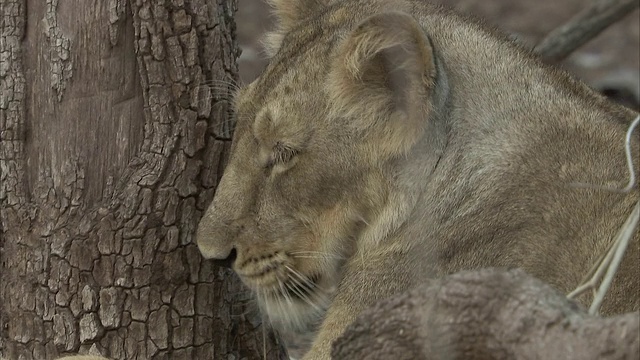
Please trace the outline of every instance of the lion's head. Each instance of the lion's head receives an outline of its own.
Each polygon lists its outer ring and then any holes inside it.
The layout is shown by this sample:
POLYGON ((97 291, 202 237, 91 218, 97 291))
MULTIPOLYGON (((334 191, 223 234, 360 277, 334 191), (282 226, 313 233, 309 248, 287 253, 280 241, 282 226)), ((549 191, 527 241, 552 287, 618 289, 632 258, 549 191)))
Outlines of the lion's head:
POLYGON ((268 37, 268 50, 272 56, 270 64, 260 78, 238 92, 234 100, 237 122, 229 161, 212 203, 200 223, 197 235, 198 246, 206 258, 222 259, 231 258, 233 268, 247 286, 254 290, 272 322, 284 321, 292 325, 325 306, 341 276, 341 267, 348 258, 361 249, 363 241, 375 241, 395 226, 413 200, 406 190, 410 176, 398 170, 412 148, 423 142, 429 116, 435 114, 443 95, 435 89, 442 80, 429 40, 413 17, 395 12, 380 13, 379 8, 360 8, 358 2, 334 10, 311 1, 282 1, 275 4, 281 20, 279 30, 268 37), (353 12, 362 14, 364 22, 353 24, 353 12))

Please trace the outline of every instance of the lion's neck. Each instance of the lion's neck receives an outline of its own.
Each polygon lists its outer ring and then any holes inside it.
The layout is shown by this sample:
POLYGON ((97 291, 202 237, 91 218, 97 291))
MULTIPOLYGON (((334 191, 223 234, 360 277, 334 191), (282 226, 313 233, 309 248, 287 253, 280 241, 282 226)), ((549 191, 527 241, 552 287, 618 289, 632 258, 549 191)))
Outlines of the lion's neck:
POLYGON ((437 168, 444 153, 449 139, 449 132, 451 124, 448 123, 450 109, 449 96, 449 83, 440 63, 438 64, 439 74, 435 90, 431 98, 433 110, 425 118, 426 125, 423 138, 413 147, 407 156, 398 158, 390 165, 387 176, 394 179, 388 190, 388 200, 376 217, 368 222, 367 226, 360 234, 357 241, 359 249, 369 249, 383 243, 399 231, 420 205, 419 201, 423 193, 427 190, 430 178, 437 168))

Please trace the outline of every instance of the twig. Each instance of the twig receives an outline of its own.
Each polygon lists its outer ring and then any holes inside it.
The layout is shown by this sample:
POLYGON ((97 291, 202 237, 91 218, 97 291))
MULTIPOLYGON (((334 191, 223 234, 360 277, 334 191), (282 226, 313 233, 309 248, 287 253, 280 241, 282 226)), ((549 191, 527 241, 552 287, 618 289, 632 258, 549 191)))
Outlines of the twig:
POLYGON ((624 146, 627 165, 627 168, 629 172, 629 178, 628 182, 626 186, 622 188, 603 186, 599 186, 586 183, 572 183, 571 186, 582 188, 588 188, 592 189, 605 190, 614 192, 625 193, 629 193, 636 185, 636 178, 634 166, 633 161, 631 143, 632 135, 635 129, 640 123, 640 115, 633 120, 628 129, 626 134, 624 146))
POLYGON ((631 142, 632 135, 634 130, 640 122, 640 115, 637 116, 629 127, 625 139, 625 152, 627 163, 627 167, 629 171, 629 183, 620 191, 627 193, 631 191, 636 184, 635 172, 634 167, 632 155, 631 142))
MULTIPOLYGON (((589 310, 592 315, 597 313, 616 273, 630 240, 633 235, 640 219, 640 201, 639 201, 619 231, 606 254, 589 272, 586 280, 581 283, 577 288, 567 295, 568 299, 572 299, 591 289, 595 289, 599 281, 603 279, 598 290, 594 294, 594 299, 589 310)), ((629 183, 622 189, 617 188, 597 187, 606 190, 617 192, 628 193, 636 186, 636 178, 632 155, 631 142, 633 132, 640 122, 640 116, 637 116, 628 128, 625 139, 625 152, 629 174, 629 183)), ((589 187, 593 188, 594 186, 582 184, 575 184, 584 187, 589 187)))
POLYGON ((590 6, 579 13, 565 24, 553 30, 534 48, 534 52, 550 62, 558 62, 564 59, 575 50, 596 36, 609 26, 632 12, 639 4, 638 0, 594 0, 590 6))
POLYGON ((589 310, 590 314, 595 315, 598 311, 616 273, 629 242, 634 233, 640 218, 640 202, 638 202, 620 230, 604 258, 598 263, 594 273, 593 269, 588 273, 590 277, 568 295, 567 298, 573 299, 591 289, 595 289, 604 274, 604 278, 599 288, 594 295, 594 299, 589 310))
MULTIPOLYGON (((607 269, 607 267, 611 262, 611 260, 615 252, 616 241, 614 240, 608 248, 604 258, 601 256, 592 267, 587 274, 579 286, 566 296, 570 299, 576 298, 584 293, 589 290, 595 289, 607 269)), ((595 290, 594 292, 594 298, 595 296, 595 290)))
POLYGON ((597 314, 606 294, 608 291, 626 250, 630 240, 634 234, 640 218, 640 201, 639 201, 632 212, 627 219, 621 230, 616 237, 612 250, 616 250, 606 274, 596 294, 589 310, 589 314, 593 315, 597 314))

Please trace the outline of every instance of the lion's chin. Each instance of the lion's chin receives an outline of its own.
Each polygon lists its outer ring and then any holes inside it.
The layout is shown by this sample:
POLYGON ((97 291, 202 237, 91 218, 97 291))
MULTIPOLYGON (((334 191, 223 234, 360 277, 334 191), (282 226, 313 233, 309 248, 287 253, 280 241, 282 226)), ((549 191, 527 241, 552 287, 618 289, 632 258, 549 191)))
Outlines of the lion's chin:
POLYGON ((251 289, 256 295, 261 312, 274 328, 281 330, 307 329, 311 326, 315 326, 321 320, 330 304, 335 291, 335 287, 326 285, 325 277, 320 274, 303 275, 297 272, 291 272, 284 278, 276 280, 276 283, 251 289))
POLYGON ((320 291, 312 291, 294 296, 289 293, 296 293, 292 290, 288 290, 277 291, 273 291, 270 293, 257 293, 257 297, 261 312, 266 318, 272 326, 278 330, 286 330, 307 329, 316 325, 323 317, 331 302, 332 297, 320 291))

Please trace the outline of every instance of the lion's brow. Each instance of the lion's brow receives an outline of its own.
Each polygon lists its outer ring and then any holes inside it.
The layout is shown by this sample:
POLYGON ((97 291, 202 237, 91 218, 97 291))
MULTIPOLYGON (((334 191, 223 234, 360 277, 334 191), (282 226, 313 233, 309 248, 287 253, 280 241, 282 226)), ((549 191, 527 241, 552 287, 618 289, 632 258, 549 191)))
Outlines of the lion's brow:
POLYGON ((300 60, 300 56, 314 47, 315 43, 323 34, 323 30, 316 27, 304 32, 303 34, 295 34, 295 41, 285 41, 290 35, 286 36, 280 49, 264 72, 259 78, 254 95, 256 100, 263 101, 266 97, 282 79, 284 74, 295 67, 293 63, 300 60))

